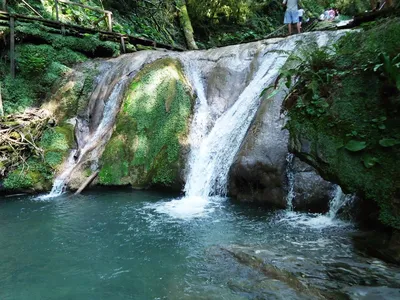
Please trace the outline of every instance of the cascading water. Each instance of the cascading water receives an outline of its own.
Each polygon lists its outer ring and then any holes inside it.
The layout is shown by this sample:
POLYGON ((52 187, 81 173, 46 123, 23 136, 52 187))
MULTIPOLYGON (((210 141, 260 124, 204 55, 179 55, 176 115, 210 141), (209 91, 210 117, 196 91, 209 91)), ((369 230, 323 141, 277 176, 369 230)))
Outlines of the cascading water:
MULTIPOLYGON (((347 223, 342 221, 338 219, 338 213, 341 209, 347 205, 351 204, 354 199, 354 195, 348 195, 343 193, 340 186, 336 185, 332 192, 331 196, 331 200, 329 202, 329 211, 325 214, 313 214, 298 212, 293 211, 292 201, 295 196, 293 193, 292 197, 287 196, 287 209, 285 214, 282 218, 280 222, 285 222, 293 226, 304 225, 313 228, 318 229, 322 229, 327 227, 348 225, 347 223)), ((293 180, 293 190, 295 183, 293 180)))
POLYGON ((264 60, 255 76, 241 94, 235 104, 218 119, 217 119, 213 128, 203 141, 192 162, 185 187, 186 196, 206 198, 215 195, 225 196, 227 193, 227 181, 229 169, 245 135, 250 124, 253 119, 258 107, 262 90, 272 83, 275 79, 288 56, 273 51, 276 50, 284 50, 288 51, 292 50, 295 44, 293 40, 289 40, 268 47, 264 60))
POLYGON ((104 146, 111 136, 113 126, 121 104, 127 84, 141 68, 145 64, 165 55, 165 54, 144 51, 130 56, 124 56, 105 63, 111 65, 100 72, 97 86, 91 96, 88 107, 93 103, 92 111, 86 112, 89 117, 97 111, 101 111, 101 115, 97 124, 89 124, 78 117, 78 123, 85 128, 84 132, 86 133, 81 139, 80 149, 71 151, 70 155, 65 164, 63 172, 57 176, 53 184, 52 190, 49 194, 37 197, 41 200, 57 197, 64 193, 67 184, 71 175, 78 166, 85 161, 96 162, 104 146), (93 130, 89 130, 90 125, 94 127, 93 130), (103 105, 100 109, 98 105, 103 105))
MULTIPOLYGON (((261 64, 257 62, 258 67, 254 75, 248 79, 247 85, 232 106, 216 119, 212 129, 207 133, 207 124, 210 125, 210 111, 204 91, 204 87, 199 70, 186 63, 186 71, 192 85, 197 92, 198 97, 190 133, 190 141, 191 151, 188 161, 186 183, 184 188, 185 196, 181 199, 168 202, 156 207, 157 211, 169 214, 175 217, 186 218, 201 215, 208 209, 212 209, 210 205, 219 203, 221 198, 227 195, 227 184, 229 170, 260 104, 260 94, 267 87, 273 84, 282 67, 288 58, 288 54, 294 51, 301 36, 294 36, 271 44, 263 45, 260 49, 261 64)), ((324 33, 316 35, 319 46, 326 45, 329 41, 330 37, 324 33)), ((210 52, 211 61, 217 61, 221 58, 210 52)), ((236 54, 230 53, 233 65, 236 54)), ((201 60, 201 56, 196 59, 201 60)))
POLYGON ((293 200, 295 196, 294 188, 295 182, 293 170, 292 171, 293 165, 294 156, 292 153, 288 153, 286 158, 287 164, 286 168, 287 186, 287 190, 288 190, 286 198, 287 206, 288 211, 293 211, 293 200))
POLYGON ((227 193, 227 183, 229 169, 259 106, 261 92, 275 80, 281 68, 289 56, 281 51, 289 52, 294 50, 296 38, 291 38, 265 47, 263 61, 254 76, 233 105, 216 120, 211 130, 207 133, 207 128, 210 123, 210 113, 205 95, 203 83, 198 69, 191 64, 185 64, 189 79, 197 94, 197 101, 190 134, 191 151, 188 162, 188 173, 184 189, 185 197, 179 200, 173 200, 155 208, 158 212, 166 213, 174 217, 185 218, 202 215, 213 208, 209 207, 211 201, 217 199, 217 204, 227 193))
MULTIPOLYGON (((190 151, 187 164, 188 168, 187 173, 192 173, 192 167, 200 149, 201 144, 208 132, 208 127, 211 121, 210 116, 210 112, 205 93, 205 90, 199 66, 193 61, 183 59, 182 62, 184 65, 185 72, 197 96, 194 108, 195 113, 191 124, 189 137, 190 151)), ((184 218, 196 215, 200 215, 206 211, 207 199, 199 197, 183 197, 185 198, 170 201, 160 206, 156 206, 156 211, 163 213, 167 213, 175 217, 184 218)))
POLYGON ((98 145, 99 141, 105 138, 107 134, 110 134, 110 128, 114 122, 116 116, 119 109, 118 101, 120 101, 123 87, 124 87, 127 80, 127 78, 123 78, 115 86, 106 103, 103 112, 103 116, 99 125, 96 129, 94 133, 89 137, 87 142, 81 150, 78 158, 74 159, 75 151, 72 151, 67 161, 67 165, 63 172, 57 177, 53 184, 52 190, 49 194, 39 197, 40 199, 44 199, 57 197, 64 193, 66 184, 69 177, 74 169, 85 155, 94 149, 98 145))
POLYGON ((333 196, 330 201, 329 206, 329 211, 327 214, 331 219, 335 219, 340 209, 349 204, 354 200, 354 195, 344 194, 341 188, 337 185, 334 190, 333 192, 333 196))

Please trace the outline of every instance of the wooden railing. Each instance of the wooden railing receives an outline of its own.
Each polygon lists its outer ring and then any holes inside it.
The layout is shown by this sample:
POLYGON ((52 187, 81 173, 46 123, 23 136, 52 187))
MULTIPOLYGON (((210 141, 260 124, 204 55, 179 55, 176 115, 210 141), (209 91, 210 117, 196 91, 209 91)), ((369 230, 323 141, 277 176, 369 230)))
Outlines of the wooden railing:
MULTIPOLYGON (((60 20, 60 4, 62 5, 66 5, 77 6, 90 10, 103 14, 103 16, 94 22, 92 23, 96 26, 103 20, 106 22, 108 31, 112 33, 112 12, 107 10, 105 10, 95 7, 90 6, 75 2, 73 2, 65 0, 54 0, 54 6, 56 17, 56 21, 59 22, 60 20)), ((28 3, 24 0, 20 0, 28 9, 32 11, 38 16, 42 18, 44 17, 38 12, 28 3)), ((1 6, 3 11, 7 12, 7 0, 2 0, 2 6, 1 6)))
POLYGON ((55 4, 56 18, 57 21, 59 21, 59 15, 60 17, 59 8, 59 3, 68 5, 77 6, 97 12, 104 14, 105 15, 93 23, 96 25, 98 24, 102 21, 105 20, 107 24, 108 30, 110 32, 112 32, 112 12, 107 10, 100 9, 98 8, 85 5, 75 2, 68 1, 64 0, 54 0, 55 4))
POLYGON ((64 35, 68 35, 70 34, 67 29, 69 29, 80 34, 101 34, 103 39, 120 42, 122 53, 125 53, 126 49, 125 43, 128 42, 134 45, 140 44, 145 46, 158 47, 171 50, 180 51, 184 51, 185 49, 175 46, 168 45, 150 40, 112 31, 112 12, 109 11, 87 6, 82 4, 63 0, 55 0, 56 20, 47 19, 42 16, 24 0, 19 0, 23 3, 32 11, 34 11, 37 16, 24 15, 18 14, 11 14, 7 12, 7 0, 0 0, 0 21, 7 21, 6 26, 10 27, 9 35, 10 39, 9 43, 10 49, 9 53, 10 67, 10 73, 13 79, 15 76, 15 20, 21 20, 25 22, 39 22, 49 27, 60 29, 60 34, 64 35), (93 23, 96 25, 104 19, 107 23, 108 30, 104 30, 80 26, 73 24, 69 24, 65 23, 60 20, 60 11, 59 5, 77 5, 97 12, 104 13, 103 17, 93 23))

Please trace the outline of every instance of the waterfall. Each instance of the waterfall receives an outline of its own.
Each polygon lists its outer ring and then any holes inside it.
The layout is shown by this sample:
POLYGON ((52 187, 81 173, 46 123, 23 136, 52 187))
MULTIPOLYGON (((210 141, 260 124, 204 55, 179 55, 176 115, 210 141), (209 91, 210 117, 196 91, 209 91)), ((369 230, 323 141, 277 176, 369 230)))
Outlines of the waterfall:
MULTIPOLYGON (((191 124, 189 137, 190 151, 187 165, 188 167, 187 173, 192 174, 192 167, 199 152, 201 143, 207 135, 208 131, 208 127, 211 121, 210 118, 210 111, 205 93, 204 83, 202 79, 200 68, 192 61, 183 61, 185 68, 185 72, 189 79, 197 96, 195 105, 194 109, 195 113, 191 124)), ((185 188, 185 192, 187 192, 186 187, 185 188)))
POLYGON ((285 41, 277 44, 267 46, 267 52, 260 67, 254 77, 240 95, 234 105, 218 118, 210 132, 203 140, 198 150, 194 152, 194 157, 190 162, 190 166, 185 187, 186 197, 196 197, 207 198, 214 195, 225 196, 227 193, 227 182, 229 169, 258 108, 260 101, 260 95, 263 89, 272 84, 286 60, 288 56, 273 50, 292 50, 295 44, 293 40, 285 41))
POLYGON ((329 211, 327 214, 331 219, 335 219, 337 216, 337 214, 341 208, 350 203, 354 200, 354 195, 344 194, 341 188, 337 185, 334 190, 333 192, 333 196, 330 201, 329 206, 329 211))
POLYGON ((123 78, 116 84, 106 102, 100 123, 94 132, 89 136, 88 140, 81 150, 78 159, 74 158, 76 151, 71 151, 64 170, 55 180, 52 188, 49 194, 39 197, 41 200, 45 199, 57 197, 64 193, 66 185, 71 174, 76 167, 86 155, 96 148, 100 141, 106 138, 106 136, 111 134, 110 130, 114 122, 119 109, 119 105, 118 103, 121 99, 122 90, 128 78, 123 78))
POLYGON ((97 80, 97 84, 93 92, 90 97, 86 115, 82 117, 78 117, 78 122, 84 130, 84 134, 81 138, 81 144, 78 150, 73 150, 66 161, 61 174, 56 177, 51 191, 48 195, 39 196, 38 199, 45 199, 57 197, 64 193, 67 185, 72 174, 80 165, 88 161, 92 163, 92 167, 97 165, 97 161, 103 150, 105 145, 111 137, 112 131, 125 91, 127 85, 146 63, 153 61, 165 55, 161 53, 146 51, 142 51, 129 56, 124 56, 104 62, 97 80), (99 121, 93 121, 88 123, 86 119, 91 119, 95 114, 99 114, 99 121))
POLYGON ((292 153, 288 153, 286 159, 287 163, 286 170, 287 183, 288 189, 287 197, 286 195, 287 208, 289 211, 293 211, 293 200, 295 196, 294 188, 295 186, 295 180, 293 170, 293 166, 294 156, 292 153))

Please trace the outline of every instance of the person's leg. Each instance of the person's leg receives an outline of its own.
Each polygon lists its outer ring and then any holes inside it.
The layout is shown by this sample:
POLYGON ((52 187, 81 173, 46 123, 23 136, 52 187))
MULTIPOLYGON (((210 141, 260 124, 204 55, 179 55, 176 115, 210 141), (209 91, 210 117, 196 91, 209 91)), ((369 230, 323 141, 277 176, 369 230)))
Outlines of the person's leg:
POLYGON ((289 11, 286 11, 284 17, 284 24, 288 24, 288 26, 289 36, 291 33, 291 17, 289 11))
POLYGON ((291 35, 291 24, 288 24, 288 27, 289 35, 291 35))
POLYGON ((300 32, 299 17, 297 9, 296 11, 291 11, 291 22, 292 24, 296 24, 298 32, 299 34, 300 32))
POLYGON ((301 24, 299 21, 297 24, 297 29, 298 33, 301 33, 301 24))

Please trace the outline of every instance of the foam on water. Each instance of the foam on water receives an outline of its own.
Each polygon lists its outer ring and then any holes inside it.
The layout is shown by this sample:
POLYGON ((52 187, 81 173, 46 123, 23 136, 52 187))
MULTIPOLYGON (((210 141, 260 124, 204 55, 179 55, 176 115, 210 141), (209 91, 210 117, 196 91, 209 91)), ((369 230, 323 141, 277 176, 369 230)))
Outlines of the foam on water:
POLYGON ((316 229, 322 229, 330 227, 337 227, 350 226, 350 223, 337 219, 332 218, 325 214, 314 214, 298 212, 288 211, 283 214, 278 222, 281 223, 286 223, 292 226, 301 228, 303 225, 305 228, 316 229))
POLYGON ((336 186, 332 193, 332 197, 329 204, 329 211, 325 214, 296 212, 289 209, 283 215, 279 222, 287 223, 293 226, 306 226, 307 228, 320 229, 331 227, 340 227, 347 226, 351 225, 351 224, 342 220, 338 219, 338 213, 340 209, 349 204, 354 199, 354 195, 347 195, 342 192, 340 186, 336 186))
POLYGON ((147 205, 146 208, 152 209, 158 213, 166 214, 173 218, 182 219, 190 219, 198 217, 203 217, 215 210, 211 207, 210 203, 207 199, 199 197, 184 197, 180 199, 175 199, 168 202, 159 203, 147 205))

